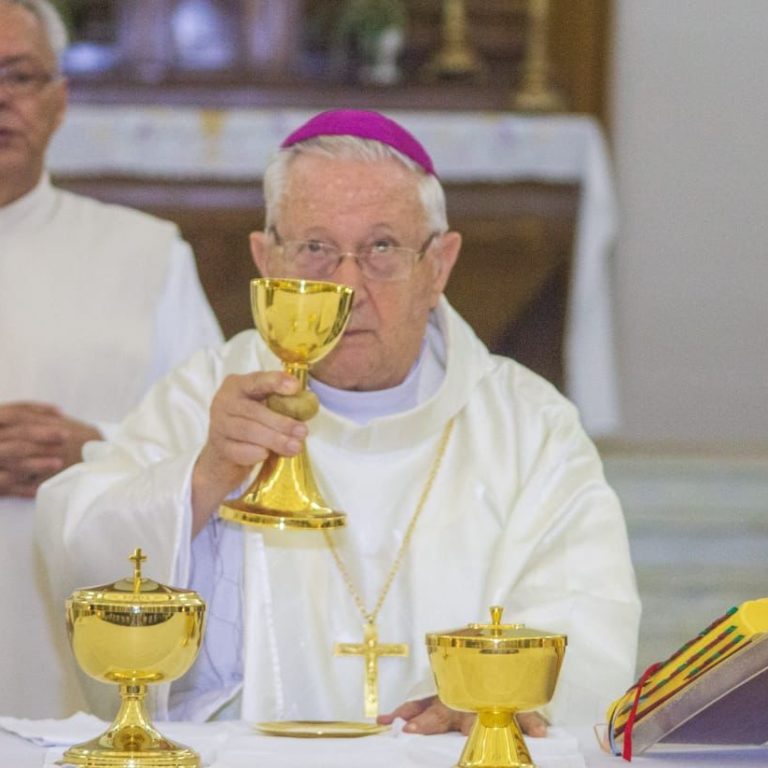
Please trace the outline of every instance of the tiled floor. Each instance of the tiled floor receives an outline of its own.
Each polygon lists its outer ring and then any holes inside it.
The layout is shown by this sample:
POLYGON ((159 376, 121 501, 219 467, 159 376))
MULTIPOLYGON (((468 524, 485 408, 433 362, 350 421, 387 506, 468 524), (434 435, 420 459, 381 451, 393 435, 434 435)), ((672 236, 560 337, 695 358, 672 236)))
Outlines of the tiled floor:
POLYGON ((655 661, 664 659, 730 607, 746 600, 768 596, 768 456, 730 457, 616 453, 603 451, 606 475, 621 499, 624 508, 643 606, 638 663, 640 671, 655 661))

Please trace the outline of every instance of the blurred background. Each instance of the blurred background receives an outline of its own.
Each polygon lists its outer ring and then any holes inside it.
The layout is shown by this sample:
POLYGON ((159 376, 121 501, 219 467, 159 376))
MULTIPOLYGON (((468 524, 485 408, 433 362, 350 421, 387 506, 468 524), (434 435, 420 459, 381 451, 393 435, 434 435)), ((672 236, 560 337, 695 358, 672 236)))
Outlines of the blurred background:
POLYGON ((64 60, 71 86, 71 112, 51 151, 51 169, 61 185, 175 219, 196 251, 201 277, 227 337, 250 326, 247 281, 253 275, 246 235, 262 223, 260 171, 279 140, 307 114, 325 107, 375 108, 397 116, 425 142, 446 185, 451 223, 465 234, 465 250, 447 294, 493 350, 516 357, 550 379, 579 405, 625 508, 644 606, 639 667, 664 657, 736 602, 768 595, 768 361, 766 291, 768 284, 768 102, 762 80, 768 68, 768 3, 759 0, 288 0, 59 0, 74 40, 64 60))

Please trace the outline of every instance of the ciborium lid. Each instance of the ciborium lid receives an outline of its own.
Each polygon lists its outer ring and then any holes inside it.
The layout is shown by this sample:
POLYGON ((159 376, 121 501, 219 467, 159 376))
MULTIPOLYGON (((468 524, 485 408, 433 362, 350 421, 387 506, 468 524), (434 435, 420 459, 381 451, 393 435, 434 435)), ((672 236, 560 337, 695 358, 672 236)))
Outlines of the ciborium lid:
POLYGON ((130 557, 134 564, 134 571, 133 575, 105 585, 88 587, 74 591, 68 601, 71 607, 107 608, 120 612, 156 612, 165 613, 203 609, 204 605, 202 598, 196 592, 164 585, 141 575, 141 564, 147 559, 139 547, 130 557))
POLYGON ((568 640, 565 635, 534 629, 519 623, 502 623, 503 607, 493 605, 490 609, 491 622, 487 624, 471 623, 461 628, 426 634, 426 642, 429 649, 440 647, 463 648, 485 650, 519 649, 524 648, 563 647, 568 640))

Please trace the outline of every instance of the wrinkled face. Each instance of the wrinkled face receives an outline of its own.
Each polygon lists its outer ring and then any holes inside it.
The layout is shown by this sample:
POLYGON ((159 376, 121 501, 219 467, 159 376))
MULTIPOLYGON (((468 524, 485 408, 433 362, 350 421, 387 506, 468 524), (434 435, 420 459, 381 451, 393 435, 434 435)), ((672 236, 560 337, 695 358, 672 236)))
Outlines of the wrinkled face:
MULTIPOLYGON (((381 238, 400 246, 418 250, 430 236, 414 174, 394 159, 372 162, 341 160, 307 154, 297 157, 292 164, 276 228, 282 241, 317 240, 334 245, 345 252, 357 252, 381 238)), ((321 381, 341 389, 382 390, 401 383, 418 357, 430 310, 435 306, 444 288, 460 247, 460 235, 448 233, 434 239, 423 257, 415 262, 408 278, 394 282, 382 282, 364 278, 355 259, 345 257, 329 280, 354 287, 355 295, 350 320, 341 341, 331 353, 313 367, 312 374, 321 381)), ((255 232, 250 238, 254 259, 263 276, 281 277, 274 237, 255 232)))
POLYGON ((66 105, 66 84, 60 77, 44 83, 46 77, 56 72, 56 59, 47 42, 41 25, 36 16, 24 8, 0 0, 0 66, 17 74, 41 78, 41 87, 32 93, 12 96, 8 89, 0 82, 0 193, 5 198, 0 204, 7 203, 29 191, 38 181, 42 172, 45 152, 50 138, 62 120, 66 105))

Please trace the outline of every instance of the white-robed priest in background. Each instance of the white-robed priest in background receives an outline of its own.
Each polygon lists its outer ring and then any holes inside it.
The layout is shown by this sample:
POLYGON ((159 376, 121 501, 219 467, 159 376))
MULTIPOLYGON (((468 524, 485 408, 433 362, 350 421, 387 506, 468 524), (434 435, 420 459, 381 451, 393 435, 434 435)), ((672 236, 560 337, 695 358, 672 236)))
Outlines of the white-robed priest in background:
POLYGON ((220 345, 220 329, 200 285, 192 252, 172 224, 126 208, 106 205, 53 187, 44 166, 47 145, 66 113, 67 89, 56 61, 66 45, 66 30, 50 4, 39 0, 0 0, 0 560, 3 564, 0 642, 0 713, 34 717, 68 714, 78 704, 77 687, 64 673, 70 661, 61 603, 51 623, 43 613, 39 587, 45 582, 36 562, 33 540, 33 498, 41 481, 81 459, 82 445, 107 433, 138 401, 153 382, 204 344, 220 345))
POLYGON ((336 110, 319 114, 287 137, 265 175, 266 228, 250 237, 254 261, 263 275, 331 280, 355 288, 350 322, 338 346, 311 370, 310 387, 319 396, 321 411, 307 425, 269 410, 263 401, 271 393, 293 394, 298 387, 254 331, 243 332, 217 352, 203 351, 162 381, 126 420, 112 444, 90 451, 86 462, 44 484, 38 499, 39 540, 60 598, 78 586, 114 580, 126 569, 131 548, 140 545, 150 558, 144 569, 157 580, 198 590, 208 603, 208 624, 201 654, 190 673, 158 694, 157 714, 177 718, 241 717, 250 720, 360 720, 363 715, 363 660, 333 653, 337 642, 360 643, 366 621, 375 622, 381 643, 409 643, 410 656, 379 659, 381 721, 403 716, 410 731, 428 733, 467 728, 469 716, 447 710, 436 698, 424 642, 425 633, 489 620, 489 605, 504 605, 505 619, 568 635, 568 647, 555 698, 547 711, 521 718, 528 733, 542 733, 545 721, 592 724, 601 720, 607 704, 631 684, 634 674, 639 606, 622 513, 574 407, 547 382, 510 359, 492 355, 442 296, 462 240, 447 226, 444 194, 426 150, 398 124, 376 112, 336 110), (260 530, 222 521, 216 511, 223 499, 235 495, 267 452, 295 455, 305 439, 322 495, 332 507, 348 513, 348 527, 329 532, 260 530))

